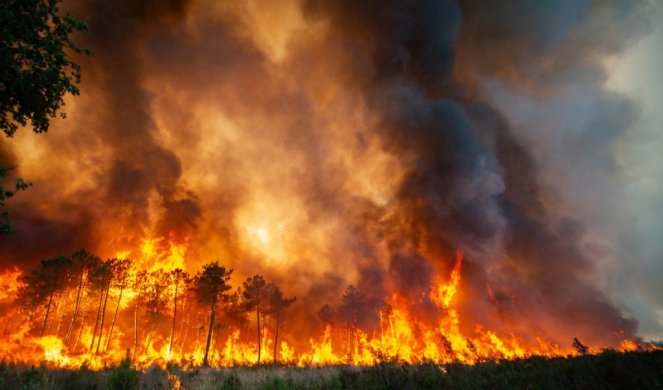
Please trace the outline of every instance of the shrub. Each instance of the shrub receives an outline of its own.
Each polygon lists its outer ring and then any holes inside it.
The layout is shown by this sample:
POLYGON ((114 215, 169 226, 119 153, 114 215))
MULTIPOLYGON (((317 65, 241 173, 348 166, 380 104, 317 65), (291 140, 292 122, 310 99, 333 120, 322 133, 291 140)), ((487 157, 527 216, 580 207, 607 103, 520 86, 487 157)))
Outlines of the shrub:
POLYGON ((120 365, 111 371, 107 382, 109 390, 133 390, 138 388, 139 378, 136 370, 131 368, 131 359, 127 356, 120 364, 120 365))
POLYGON ((275 376, 268 378, 264 384, 264 389, 267 390, 287 390, 291 389, 291 387, 288 382, 284 379, 280 377, 276 376, 275 376))
POLYGON ((223 380, 222 384, 221 389, 226 390, 238 390, 242 388, 240 379, 237 375, 233 373, 228 376, 223 380))

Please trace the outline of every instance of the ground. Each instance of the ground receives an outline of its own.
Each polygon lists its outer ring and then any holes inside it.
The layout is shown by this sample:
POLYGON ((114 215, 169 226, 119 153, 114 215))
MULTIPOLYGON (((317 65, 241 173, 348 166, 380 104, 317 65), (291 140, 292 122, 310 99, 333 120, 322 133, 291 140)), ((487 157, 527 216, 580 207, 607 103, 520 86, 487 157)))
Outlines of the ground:
POLYGON ((0 388, 5 389, 277 389, 518 389, 560 389, 564 388, 593 389, 650 389, 663 388, 663 350, 621 353, 609 350, 597 355, 551 358, 536 357, 510 361, 486 362, 471 366, 453 363, 441 366, 432 364, 404 365, 393 362, 388 362, 369 367, 338 366, 316 367, 275 367, 271 366, 185 369, 173 365, 163 368, 155 366, 145 370, 133 370, 128 361, 118 366, 98 371, 89 370, 84 367, 78 370, 68 370, 45 367, 32 367, 3 363, 0 367, 0 388))

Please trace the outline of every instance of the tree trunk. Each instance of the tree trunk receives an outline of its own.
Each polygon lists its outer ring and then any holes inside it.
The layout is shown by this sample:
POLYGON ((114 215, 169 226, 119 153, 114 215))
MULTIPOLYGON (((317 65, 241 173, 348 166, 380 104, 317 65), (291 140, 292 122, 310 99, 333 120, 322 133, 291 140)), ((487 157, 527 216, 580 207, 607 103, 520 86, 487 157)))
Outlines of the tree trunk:
POLYGON ((65 337, 64 341, 66 344, 69 340, 73 331, 75 322, 77 318, 80 306, 81 295, 83 283, 83 279, 84 273, 83 269, 81 269, 79 280, 79 285, 77 291, 77 295, 74 313, 73 313, 71 321, 65 337))
POLYGON ((125 281, 124 279, 121 285, 118 299, 115 310, 113 319, 110 330, 109 329, 109 334, 107 338, 107 342, 105 347, 105 351, 107 351, 109 347, 117 317, 123 292, 125 285, 125 281))
POLYGON ((214 296, 212 300, 211 308, 211 312, 209 325, 205 351, 203 362, 203 366, 205 367, 209 366, 208 361, 208 357, 211 340, 212 335, 212 331, 215 317, 215 312, 216 296, 214 296))
POLYGON ((99 321, 101 313, 101 308, 104 295, 104 287, 103 284, 100 290, 100 295, 98 305, 98 309, 96 318, 89 350, 92 351, 92 350, 94 346, 95 338, 99 323, 99 321))
POLYGON ((170 355, 172 350, 174 332, 176 324, 177 306, 177 300, 178 286, 179 284, 177 280, 176 281, 175 291, 174 298, 174 306, 173 319, 170 333, 170 337, 168 351, 168 355, 170 355))
POLYGON ((57 285, 58 279, 59 279, 58 275, 57 275, 50 293, 49 301, 48 302, 43 325, 41 331, 41 335, 39 336, 43 337, 44 335, 52 303, 53 298, 57 285))
MULTIPOLYGON (((191 319, 191 308, 188 312, 186 320, 185 321, 184 320, 182 325, 183 329, 181 329, 180 334, 181 335, 180 340, 181 345, 180 352, 180 353, 184 353, 184 348, 188 335, 190 327, 191 319)), ((194 351, 196 351, 197 345, 197 338, 196 341, 196 348, 194 348, 194 351)))
POLYGON ((259 300, 256 306, 257 325, 258 341, 258 352, 257 363, 259 366, 261 354, 261 337, 260 316, 260 303, 259 300))
POLYGON ((275 335, 274 344, 273 359, 273 363, 275 367, 277 363, 277 347, 278 343, 279 325, 279 313, 277 310, 275 317, 275 335))
POLYGON ((132 361, 135 361, 136 352, 138 345, 138 309, 139 301, 141 297, 140 292, 136 298, 136 301, 134 311, 134 334, 135 338, 134 343, 134 347, 132 355, 132 361))
POLYGON ((78 332, 76 339, 74 343, 74 348, 75 350, 80 342, 80 341, 84 328, 85 322, 87 319, 88 314, 89 310, 83 310, 81 317, 81 323, 79 327, 78 332))
POLYGON ((148 335, 145 346, 145 351, 148 352, 151 343, 155 328, 157 322, 151 321, 150 327, 148 331, 148 335))
POLYGON ((109 280, 106 286, 106 295, 105 297, 102 311, 101 322, 100 326, 98 339, 95 354, 98 354, 100 346, 102 340, 103 330, 105 320, 105 316, 107 305, 108 298, 112 277, 109 277, 109 280))
POLYGON ((66 313, 70 289, 71 288, 67 287, 65 295, 65 299, 60 316, 60 319, 57 326, 55 335, 58 336, 63 323, 64 323, 64 318, 66 313))

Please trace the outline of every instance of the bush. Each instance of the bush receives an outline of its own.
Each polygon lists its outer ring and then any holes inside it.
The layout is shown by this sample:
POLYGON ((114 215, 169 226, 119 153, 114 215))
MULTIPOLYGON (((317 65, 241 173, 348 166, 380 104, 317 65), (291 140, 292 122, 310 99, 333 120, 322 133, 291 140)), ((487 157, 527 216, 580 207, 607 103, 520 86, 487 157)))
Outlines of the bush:
POLYGON ((238 390, 242 388, 241 383, 241 382, 238 376, 234 374, 231 374, 225 378, 222 383, 221 389, 226 390, 238 390))
POLYGON ((292 388, 286 380, 282 378, 277 376, 274 376, 267 379, 264 385, 264 389, 267 390, 289 390, 292 388))
POLYGON ((110 374, 107 382, 109 390, 133 390, 138 388, 139 378, 136 370, 131 368, 131 359, 127 356, 120 364, 117 368, 113 369, 110 374))

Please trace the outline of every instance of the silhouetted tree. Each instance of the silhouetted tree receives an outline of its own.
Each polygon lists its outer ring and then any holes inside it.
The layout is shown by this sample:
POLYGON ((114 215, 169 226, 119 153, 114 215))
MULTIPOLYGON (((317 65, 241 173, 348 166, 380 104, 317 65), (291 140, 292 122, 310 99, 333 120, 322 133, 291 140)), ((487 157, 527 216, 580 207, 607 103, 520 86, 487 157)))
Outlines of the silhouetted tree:
POLYGON ((173 316, 172 323, 169 340, 168 353, 170 354, 172 349, 174 333, 176 324, 177 312, 177 306, 179 287, 181 283, 186 283, 189 277, 189 274, 178 268, 176 268, 170 272, 171 281, 174 286, 173 301, 173 316))
POLYGON ((62 257, 58 257, 41 261, 40 267, 21 278, 24 285, 18 295, 18 299, 25 305, 35 308, 45 303, 46 309, 43 324, 39 335, 44 336, 55 293, 65 286, 65 281, 69 266, 71 262, 68 258, 62 257))
POLYGON ((249 322, 247 310, 242 301, 242 292, 241 288, 237 288, 236 291, 228 295, 224 307, 224 311, 223 315, 227 326, 236 328, 237 329, 242 329, 246 328, 249 322))
POLYGON ((257 327, 258 353, 257 363, 260 364, 261 350, 261 328, 260 323, 262 314, 263 314, 265 301, 268 294, 267 285, 262 275, 255 275, 248 278, 243 282, 243 289, 242 293, 243 299, 243 303, 247 311, 255 311, 256 315, 257 327))
POLYGON ((119 287, 119 293, 118 298, 114 312, 113 318, 107 339, 105 349, 107 351, 109 347, 112 337, 117 318, 120 305, 122 299, 123 293, 127 285, 129 274, 133 265, 131 260, 127 259, 123 259, 117 261, 114 265, 114 271, 115 279, 119 287))
POLYGON ((87 30, 87 25, 59 12, 59 0, 13 0, 0 5, 0 91, 0 129, 10 138, 20 126, 28 126, 28 120, 35 133, 47 132, 49 125, 49 118, 55 117, 63 104, 63 96, 68 93, 78 95, 79 91, 75 84, 80 82, 80 67, 70 59, 68 51, 90 54, 90 50, 78 47, 70 38, 73 32, 87 30))
POLYGON ((356 288, 352 285, 349 285, 346 289, 342 297, 342 303, 339 309, 339 316, 348 324, 355 328, 358 327, 361 313, 365 305, 365 299, 363 294, 356 288))
POLYGON ((138 322, 139 312, 139 308, 144 299, 145 290, 146 286, 145 286, 147 278, 147 271, 138 271, 133 280, 133 289, 136 293, 136 296, 134 300, 134 346, 132 354, 132 361, 135 361, 135 358, 137 351, 139 339, 138 335, 139 329, 138 322))
POLYGON ((320 309, 318 312, 318 316, 321 321, 327 325, 333 325, 334 320, 336 315, 335 311, 332 306, 328 304, 324 304, 320 309))
POLYGON ((107 294, 112 276, 112 266, 113 260, 109 259, 98 264, 98 266, 91 272, 90 283, 93 288, 97 288, 99 292, 99 299, 97 307, 97 313, 96 317, 89 349, 92 350, 96 339, 97 332, 102 314, 102 304, 105 310, 105 302, 108 302, 103 297, 107 298, 107 294))
POLYGON ((167 292, 170 285, 170 274, 159 269, 158 271, 150 272, 147 278, 147 284, 144 293, 144 299, 146 318, 148 325, 148 335, 146 343, 146 348, 148 348, 152 340, 154 330, 158 322, 164 319, 165 314, 168 304, 169 298, 167 292))
POLYGON ((572 345, 577 352, 582 355, 586 354, 588 351, 588 347, 581 342, 578 338, 574 338, 572 345))
MULTIPOLYGON (((55 117, 64 103, 63 96, 68 93, 76 95, 80 92, 76 86, 80 81, 80 67, 70 59, 67 51, 90 54, 91 50, 78 47, 71 41, 70 36, 73 32, 87 30, 87 25, 59 12, 59 0, 14 0, 3 2, 0 6, 0 129, 10 138, 20 126, 27 126, 29 121, 34 132, 40 133, 48 130, 50 118, 55 117)), ((0 234, 5 234, 14 230, 5 207, 5 200, 12 197, 15 191, 25 190, 30 184, 19 178, 14 179, 14 190, 7 190, 3 184, 3 179, 8 175, 8 167, 0 167, 0 234)))
POLYGON ((349 285, 346 289, 342 297, 342 302, 338 311, 339 318, 346 324, 346 329, 348 333, 349 345, 352 348, 357 344, 357 331, 359 327, 362 311, 365 310, 365 299, 363 294, 356 288, 352 285, 349 285))
POLYGON ((231 287, 227 284, 233 271, 232 269, 226 270, 226 268, 218 264, 218 262, 203 265, 203 270, 197 274, 194 280, 194 285, 198 302, 202 304, 210 305, 210 319, 203 362, 203 366, 209 366, 208 358, 215 317, 217 303, 224 300, 226 293, 231 287))
MULTIPOLYGON (((5 209, 5 201, 13 197, 16 192, 27 189, 31 184, 24 181, 20 178, 14 178, 13 189, 6 189, 4 181, 9 174, 10 169, 5 167, 0 167, 0 234, 7 234, 14 231, 13 225, 9 217, 9 213, 5 209)), ((0 86, 0 91, 2 90, 0 86)))
POLYGON ((273 364, 276 365, 277 359, 277 349, 280 323, 284 310, 294 303, 297 297, 285 298, 280 289, 275 285, 270 283, 267 288, 268 294, 267 298, 268 302, 268 313, 274 318, 275 324, 275 333, 273 349, 273 364))
POLYGON ((100 262, 99 258, 91 254, 84 249, 80 249, 72 254, 70 258, 78 278, 78 283, 75 306, 71 321, 64 339, 64 343, 67 343, 70 339, 75 326, 75 323, 78 317, 81 304, 81 300, 84 287, 85 278, 87 278, 91 270, 100 262))

